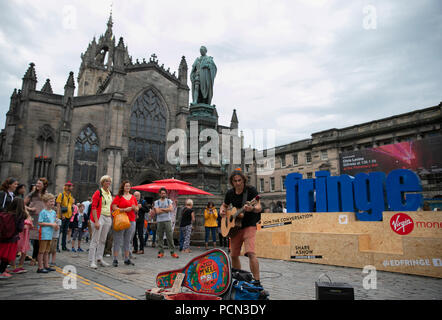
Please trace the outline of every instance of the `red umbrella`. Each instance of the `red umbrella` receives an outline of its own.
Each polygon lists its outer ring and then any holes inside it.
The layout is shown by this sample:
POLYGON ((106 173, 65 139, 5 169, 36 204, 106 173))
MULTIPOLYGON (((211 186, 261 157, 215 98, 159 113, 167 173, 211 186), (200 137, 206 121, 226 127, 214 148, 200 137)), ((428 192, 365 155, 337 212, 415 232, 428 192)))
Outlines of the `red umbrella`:
POLYGON ((172 178, 173 179, 169 179, 157 180, 153 182, 156 183, 172 183, 174 182, 183 184, 190 185, 191 183, 176 179, 172 178))
MULTIPOLYGON (((188 183, 183 181, 179 182, 157 182, 159 181, 153 183, 142 185, 132 187, 132 189, 149 192, 155 193, 159 192, 160 189, 164 187, 169 191, 173 190, 178 191, 178 195, 208 195, 212 196, 214 195, 203 190, 193 187, 188 183)), ((175 179, 165 179, 168 180, 177 180, 175 179)))

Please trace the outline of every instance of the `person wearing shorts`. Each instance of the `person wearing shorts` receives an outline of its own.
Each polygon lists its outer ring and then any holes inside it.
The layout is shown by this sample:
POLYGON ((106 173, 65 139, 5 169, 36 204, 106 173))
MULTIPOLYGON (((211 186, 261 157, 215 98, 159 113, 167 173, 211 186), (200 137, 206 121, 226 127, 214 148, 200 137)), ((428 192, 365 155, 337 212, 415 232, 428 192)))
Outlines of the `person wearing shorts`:
POLYGON ((55 271, 55 269, 49 267, 49 254, 51 246, 51 242, 53 237, 53 231, 59 228, 56 222, 56 212, 53 210, 55 202, 55 196, 49 193, 47 193, 42 196, 42 200, 44 204, 44 209, 40 211, 38 220, 39 230, 39 245, 38 264, 38 268, 37 273, 47 273, 51 271, 55 271))
POLYGON ((78 209, 78 211, 72 218, 71 226, 73 230, 72 235, 72 247, 71 251, 74 252, 84 252, 81 247, 81 241, 86 229, 87 227, 88 229, 88 217, 84 210, 84 206, 83 204, 79 204, 78 209), (77 241, 77 249, 75 249, 75 241, 77 241))
POLYGON ((41 246, 39 246, 39 254, 49 254, 51 247, 52 240, 41 240, 41 246))
POLYGON ((245 253, 249 260, 250 269, 257 284, 260 285, 259 263, 255 253, 255 243, 257 227, 256 226, 261 219, 261 214, 262 208, 259 201, 253 206, 248 203, 259 195, 255 187, 247 185, 247 179, 240 169, 236 169, 230 176, 229 181, 233 188, 227 191, 224 202, 221 206, 220 211, 221 216, 224 217, 230 205, 239 209, 244 208, 244 212, 237 217, 241 219, 242 225, 238 233, 231 238, 231 251, 232 267, 236 269, 241 269, 241 265, 239 257, 241 252, 241 248, 244 243, 245 253))

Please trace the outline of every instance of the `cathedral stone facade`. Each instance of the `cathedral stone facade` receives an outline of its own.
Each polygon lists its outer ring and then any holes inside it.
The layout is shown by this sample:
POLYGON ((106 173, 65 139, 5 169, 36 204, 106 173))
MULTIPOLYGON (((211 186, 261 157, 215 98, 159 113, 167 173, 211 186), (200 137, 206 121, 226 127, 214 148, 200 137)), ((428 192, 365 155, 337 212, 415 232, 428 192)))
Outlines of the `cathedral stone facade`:
MULTIPOLYGON (((110 16, 105 33, 98 40, 94 38, 81 56, 81 64, 77 79, 77 95, 73 95, 76 88, 73 71, 69 75, 62 95, 53 93, 49 78, 38 91, 36 66, 31 63, 23 78, 22 89, 13 91, 4 129, 0 137, 0 178, 14 177, 28 186, 40 177, 46 177, 50 180, 49 192, 60 192, 67 181, 72 181, 75 185, 74 197, 82 202, 96 190, 100 176, 107 174, 113 178, 112 190, 115 194, 122 180, 127 179, 134 185, 149 183, 155 180, 172 177, 190 180, 195 187, 200 187, 220 197, 226 186, 228 168, 221 165, 206 169, 198 165, 183 168, 169 163, 166 158, 168 147, 174 142, 167 142, 167 134, 173 127, 189 131, 189 119, 193 117, 189 102, 188 67, 184 55, 179 62, 178 74, 160 65, 155 53, 147 60, 133 62, 122 37, 117 42, 112 30, 113 22, 110 16)), ((214 110, 215 120, 211 125, 220 132, 223 128, 237 127, 236 112, 232 118, 235 122, 229 127, 218 126, 218 116, 214 110)))

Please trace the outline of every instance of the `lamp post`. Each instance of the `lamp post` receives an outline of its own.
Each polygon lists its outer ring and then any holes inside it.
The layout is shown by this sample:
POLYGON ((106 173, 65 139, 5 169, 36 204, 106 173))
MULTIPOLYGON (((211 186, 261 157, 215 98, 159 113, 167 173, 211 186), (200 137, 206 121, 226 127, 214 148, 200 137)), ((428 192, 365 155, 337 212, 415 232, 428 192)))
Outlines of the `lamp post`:
POLYGON ((225 183, 222 184, 222 191, 224 194, 227 190, 226 191, 226 187, 228 184, 227 178, 228 176, 228 167, 230 162, 229 159, 222 157, 221 164, 221 170, 223 174, 223 178, 225 183))
POLYGON ((175 160, 176 164, 175 169, 177 177, 178 179, 182 178, 180 176, 181 168, 180 161, 179 157, 177 157, 175 158, 176 162, 175 160))

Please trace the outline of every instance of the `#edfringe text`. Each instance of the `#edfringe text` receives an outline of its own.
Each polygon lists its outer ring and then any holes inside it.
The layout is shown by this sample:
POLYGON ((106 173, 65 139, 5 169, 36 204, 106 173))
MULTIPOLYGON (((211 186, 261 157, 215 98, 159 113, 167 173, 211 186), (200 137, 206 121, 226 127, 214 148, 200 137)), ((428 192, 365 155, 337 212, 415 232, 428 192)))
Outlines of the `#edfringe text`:
POLYGON ((192 306, 186 306, 184 303, 182 306, 176 307, 175 311, 175 315, 199 315, 203 317, 203 318, 208 317, 209 313, 213 314, 226 315, 263 315, 266 307, 266 305, 246 305, 248 304, 240 305, 220 305, 216 307, 192 306))
POLYGON ((420 258, 416 259, 402 259, 400 260, 396 259, 384 260, 383 263, 384 267, 388 267, 407 266, 411 267, 414 266, 424 266, 433 267, 442 267, 442 259, 438 258, 420 258))

